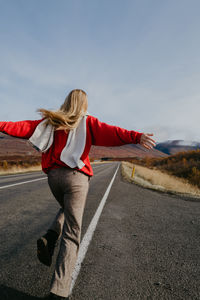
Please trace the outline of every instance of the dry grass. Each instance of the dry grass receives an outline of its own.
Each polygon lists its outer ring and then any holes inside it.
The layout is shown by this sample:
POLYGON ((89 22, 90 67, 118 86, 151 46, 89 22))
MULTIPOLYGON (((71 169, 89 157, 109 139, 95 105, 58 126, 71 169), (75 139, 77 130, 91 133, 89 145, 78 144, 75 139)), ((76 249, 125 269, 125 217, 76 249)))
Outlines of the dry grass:
POLYGON ((133 164, 128 162, 122 162, 122 174, 127 180, 132 181, 141 185, 145 187, 163 191, 171 192, 180 194, 189 195, 200 197, 200 191, 197 187, 190 184, 185 180, 176 177, 154 169, 150 169, 146 167, 135 165, 135 174, 134 178, 131 178, 132 171, 133 167, 133 164))
POLYGON ((5 169, 0 169, 0 175, 14 174, 21 173, 30 172, 39 171, 43 170, 41 169, 41 165, 37 165, 37 166, 24 167, 18 166, 9 167, 8 169, 4 170, 5 169))
POLYGON ((112 163, 112 161, 94 161, 96 162, 91 162, 90 161, 91 165, 102 164, 108 163, 112 163))
POLYGON ((110 165, 111 161, 92 161, 90 162, 92 166, 93 165, 106 164, 107 163, 108 164, 109 163, 110 165))
MULTIPOLYGON (((15 166, 9 166, 6 168, 0 168, 0 175, 5 175, 21 173, 29 172, 42 171, 41 165, 22 167, 24 166, 13 165, 15 166)), ((111 163, 109 162, 104 162, 101 161, 97 162, 93 162, 91 163, 92 165, 105 163, 111 163)))

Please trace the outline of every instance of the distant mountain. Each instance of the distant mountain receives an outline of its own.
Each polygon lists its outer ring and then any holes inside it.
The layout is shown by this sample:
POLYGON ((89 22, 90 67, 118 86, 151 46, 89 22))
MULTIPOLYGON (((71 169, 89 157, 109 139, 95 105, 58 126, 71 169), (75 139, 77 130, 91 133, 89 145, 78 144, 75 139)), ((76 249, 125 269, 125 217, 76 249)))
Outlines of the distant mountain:
MULTIPOLYGON (((128 158, 132 158, 139 157, 137 158, 150 157, 164 157, 168 155, 162 152, 157 149, 148 150, 141 146, 137 144, 138 145, 132 144, 128 144, 130 145, 126 145, 118 147, 108 147, 92 146, 89 157, 93 160, 98 159, 120 158, 119 159, 128 158)), ((34 149, 30 143, 26 140, 11 137, 0 133, 0 160, 7 160, 12 159, 19 158, 23 159, 23 157, 37 157, 39 158, 41 154, 34 149)))
POLYGON ((187 151, 200 149, 200 143, 198 142, 191 141, 177 140, 170 140, 160 143, 158 143, 155 148, 156 149, 165 153, 169 155, 171 155, 175 154, 179 152, 187 151))

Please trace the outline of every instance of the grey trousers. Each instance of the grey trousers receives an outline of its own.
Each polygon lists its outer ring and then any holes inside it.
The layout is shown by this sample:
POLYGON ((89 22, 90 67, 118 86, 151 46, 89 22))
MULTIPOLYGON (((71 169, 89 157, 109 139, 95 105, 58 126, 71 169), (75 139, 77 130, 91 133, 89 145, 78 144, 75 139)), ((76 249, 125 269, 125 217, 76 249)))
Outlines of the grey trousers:
POLYGON ((59 203, 61 207, 49 229, 56 231, 61 239, 59 252, 57 257, 55 269, 52 279, 50 291, 55 294, 64 297, 69 296, 71 282, 72 278, 71 278, 76 261, 78 253, 80 241, 82 221, 83 214, 89 186, 89 177, 81 172, 68 168, 59 168, 51 170, 48 174, 48 183, 54 196, 59 203))

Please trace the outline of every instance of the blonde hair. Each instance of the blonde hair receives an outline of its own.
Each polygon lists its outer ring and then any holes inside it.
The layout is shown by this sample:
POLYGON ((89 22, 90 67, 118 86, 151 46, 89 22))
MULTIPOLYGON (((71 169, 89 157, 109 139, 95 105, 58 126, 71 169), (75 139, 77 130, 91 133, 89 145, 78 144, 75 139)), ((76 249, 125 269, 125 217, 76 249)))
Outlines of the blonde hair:
POLYGON ((59 110, 55 111, 48 110, 44 109, 38 109, 38 113, 39 111, 43 117, 47 120, 46 124, 50 124, 54 126, 55 130, 69 130, 73 129, 77 127, 80 121, 81 117, 85 115, 87 111, 88 103, 87 95, 83 90, 79 89, 74 89, 69 93, 64 102, 61 106, 59 110))

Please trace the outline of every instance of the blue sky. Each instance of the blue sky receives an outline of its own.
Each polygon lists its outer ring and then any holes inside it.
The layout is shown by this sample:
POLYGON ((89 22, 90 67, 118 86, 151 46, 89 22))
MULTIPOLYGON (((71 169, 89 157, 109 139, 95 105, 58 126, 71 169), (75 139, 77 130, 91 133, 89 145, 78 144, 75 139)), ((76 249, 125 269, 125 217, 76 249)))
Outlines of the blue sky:
POLYGON ((0 0, 0 101, 1 105, 0 120, 5 121, 13 121, 27 119, 38 119, 37 108, 57 109, 61 105, 69 91, 74 88, 82 88, 88 93, 90 114, 107 123, 138 131, 153 132, 157 141, 176 139, 183 139, 200 141, 199 126, 200 96, 200 20, 199 16, 200 6, 200 0, 123 0, 30 0, 0 0))

